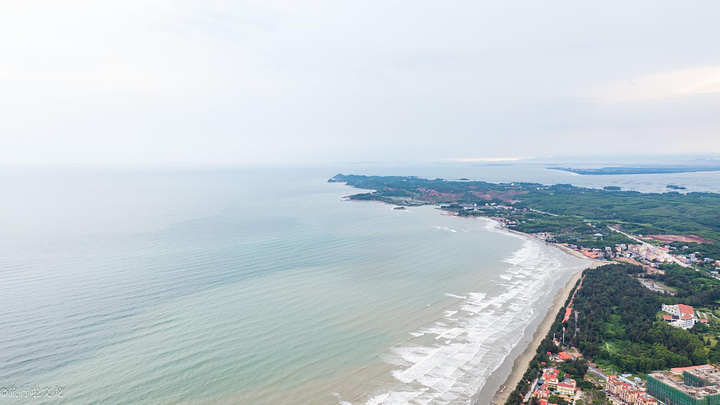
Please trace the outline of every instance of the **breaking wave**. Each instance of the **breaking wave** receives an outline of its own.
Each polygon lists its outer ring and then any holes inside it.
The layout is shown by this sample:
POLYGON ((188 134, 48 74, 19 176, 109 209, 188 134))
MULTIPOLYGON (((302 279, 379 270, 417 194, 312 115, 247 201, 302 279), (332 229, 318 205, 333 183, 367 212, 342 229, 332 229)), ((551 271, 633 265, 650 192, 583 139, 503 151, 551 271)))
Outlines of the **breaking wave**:
POLYGON ((498 288, 488 293, 475 292, 464 295, 446 294, 446 296, 458 298, 456 310, 446 310, 443 319, 426 328, 411 333, 412 338, 394 349, 386 361, 395 366, 392 374, 397 383, 393 389, 376 394, 364 402, 364 405, 469 404, 488 378, 503 362, 510 352, 519 342, 537 311, 537 304, 549 293, 558 273, 563 270, 561 262, 537 241, 524 238, 523 246, 504 261, 510 266, 497 282, 498 288))

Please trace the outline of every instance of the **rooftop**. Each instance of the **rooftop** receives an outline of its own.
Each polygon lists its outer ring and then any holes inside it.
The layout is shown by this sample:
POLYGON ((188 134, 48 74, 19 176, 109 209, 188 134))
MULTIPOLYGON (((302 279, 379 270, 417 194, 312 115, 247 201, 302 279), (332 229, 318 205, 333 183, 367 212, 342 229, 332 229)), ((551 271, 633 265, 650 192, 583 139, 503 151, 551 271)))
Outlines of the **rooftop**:
POLYGON ((713 368, 694 368, 696 369, 685 370, 684 373, 703 381, 706 387, 713 386, 720 392, 720 373, 717 369, 713 368))
POLYGON ((694 399, 701 399, 710 395, 715 395, 720 394, 720 373, 714 368, 692 368, 688 367, 682 372, 691 376, 704 381, 707 385, 701 387, 697 387, 686 385, 680 375, 666 372, 650 374, 650 376, 663 383, 680 391, 694 399))
POLYGON ((689 370, 697 369, 712 370, 716 368, 711 365, 707 364, 703 365, 699 365, 686 367, 680 367, 672 368, 671 371, 672 372, 676 374, 682 374, 684 371, 689 370))
POLYGON ((682 314, 690 314, 690 315, 694 314, 694 308, 691 306, 686 305, 682 304, 678 304, 679 309, 682 314))

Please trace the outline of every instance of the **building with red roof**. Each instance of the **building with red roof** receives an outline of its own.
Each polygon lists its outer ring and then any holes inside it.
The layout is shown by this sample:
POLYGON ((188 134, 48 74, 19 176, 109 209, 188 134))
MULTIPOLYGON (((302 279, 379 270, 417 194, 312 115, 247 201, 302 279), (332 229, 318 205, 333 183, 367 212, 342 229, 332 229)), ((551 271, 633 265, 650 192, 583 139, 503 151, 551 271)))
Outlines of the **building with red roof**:
POLYGON ((553 395, 558 395, 567 399, 570 400, 574 397, 577 385, 575 380, 570 379, 566 379, 560 382, 558 381, 558 377, 560 374, 560 370, 552 368, 547 368, 543 370, 542 375, 538 381, 538 384, 532 392, 532 396, 538 399, 540 404, 551 405, 555 405, 557 404, 548 403, 548 398, 553 395))
POLYGON ((618 395, 624 402, 629 403, 634 403, 640 391, 634 387, 629 384, 624 384, 619 390, 618 395))
MULTIPOLYGON (((691 306, 682 304, 672 305, 667 305, 663 304, 661 308, 663 312, 671 314, 663 316, 663 320, 670 322, 672 326, 688 329, 692 328, 699 320, 695 315, 695 309, 691 306)), ((701 322, 708 322, 706 320, 701 322)))
POLYGON ((674 374, 681 375, 684 371, 691 370, 711 370, 715 369, 715 367, 709 364, 704 364, 706 365, 698 365, 694 366, 682 367, 671 368, 671 372, 674 374))
POLYGON ((658 401, 653 397, 646 393, 639 393, 636 398, 633 404, 634 405, 658 405, 658 401))
POLYGON ((571 398, 575 396, 576 381, 571 379, 565 379, 564 381, 557 384, 557 391, 559 394, 568 398, 571 398))
POLYGON ((694 316, 694 308, 691 306, 682 304, 678 304, 677 307, 678 307, 681 314, 688 314, 694 316))

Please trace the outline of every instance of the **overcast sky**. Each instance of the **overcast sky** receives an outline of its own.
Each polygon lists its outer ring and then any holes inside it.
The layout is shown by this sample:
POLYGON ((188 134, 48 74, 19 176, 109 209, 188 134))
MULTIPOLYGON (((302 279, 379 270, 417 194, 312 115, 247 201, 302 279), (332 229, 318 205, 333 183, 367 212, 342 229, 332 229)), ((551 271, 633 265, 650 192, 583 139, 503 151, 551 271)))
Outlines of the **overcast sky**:
POLYGON ((137 164, 175 162, 234 164, 378 161, 422 161, 603 153, 720 153, 720 1, 528 1, 264 0, 250 1, 150 0, 94 1, 68 0, 7 0, 0 2, 0 163, 104 163, 137 164))

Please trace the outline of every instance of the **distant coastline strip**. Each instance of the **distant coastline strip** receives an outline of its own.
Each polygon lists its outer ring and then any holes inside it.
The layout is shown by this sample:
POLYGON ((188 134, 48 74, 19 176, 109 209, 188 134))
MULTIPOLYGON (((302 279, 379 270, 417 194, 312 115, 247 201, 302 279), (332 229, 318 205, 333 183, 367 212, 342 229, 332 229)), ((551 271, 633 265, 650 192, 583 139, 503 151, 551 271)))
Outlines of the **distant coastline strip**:
POLYGON ((699 172, 720 171, 720 166, 621 166, 619 167, 588 168, 554 167, 546 167, 550 170, 556 170, 569 172, 582 175, 621 175, 644 174, 663 174, 686 173, 699 172))

